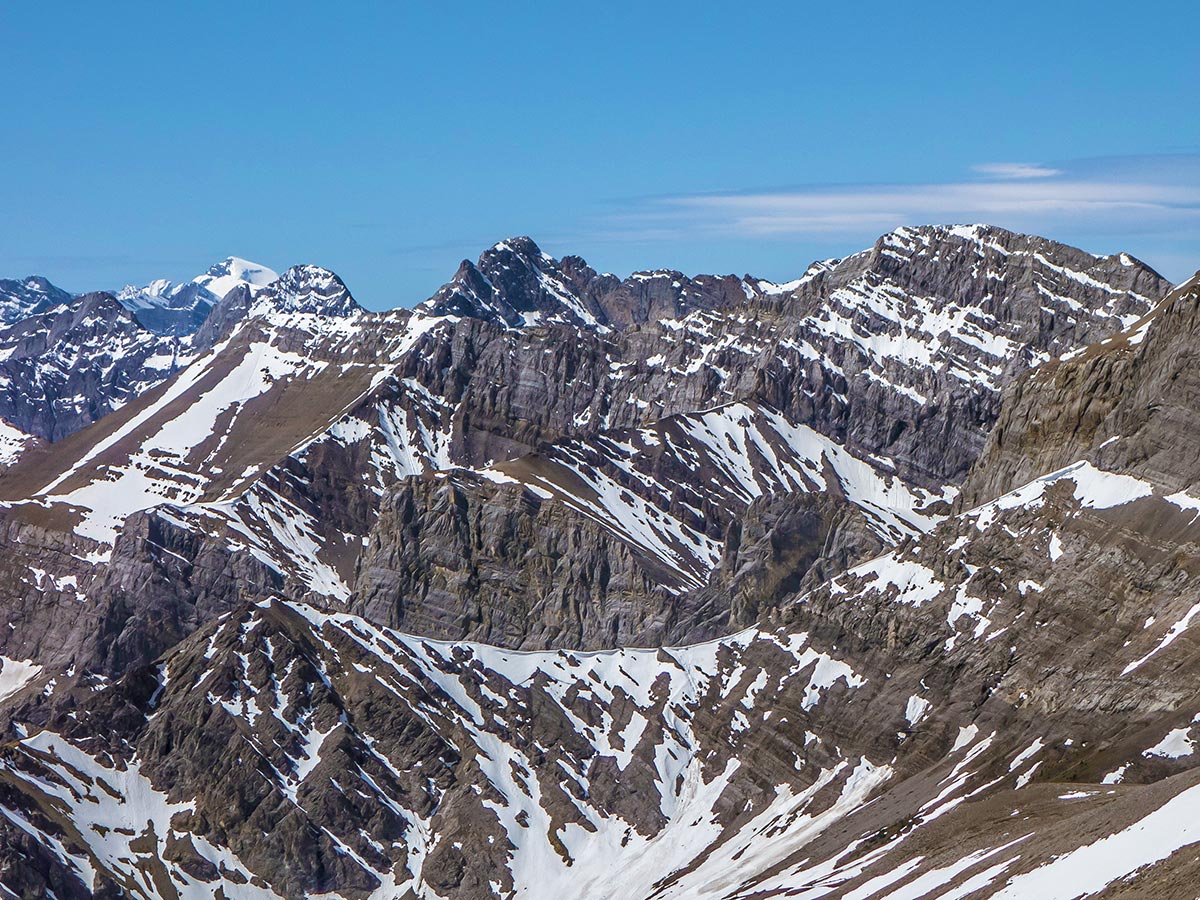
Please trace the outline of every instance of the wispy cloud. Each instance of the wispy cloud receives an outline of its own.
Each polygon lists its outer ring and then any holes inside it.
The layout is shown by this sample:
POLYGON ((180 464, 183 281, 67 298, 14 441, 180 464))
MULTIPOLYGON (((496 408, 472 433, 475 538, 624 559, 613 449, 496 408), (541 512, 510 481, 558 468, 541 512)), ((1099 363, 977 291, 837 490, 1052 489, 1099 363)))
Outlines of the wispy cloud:
POLYGON ((1042 165, 1029 163, 998 162, 980 164, 973 167, 973 170, 981 174, 998 178, 1013 179, 1040 178, 1062 174, 1061 170, 1042 165))
POLYGON ((1177 244, 1181 239, 1195 240, 1200 254, 1200 154, 1087 160, 1059 163, 982 163, 971 168, 972 176, 940 183, 835 185, 809 185, 783 189, 670 196, 637 200, 606 221, 607 238, 640 240, 702 238, 783 239, 844 237, 866 239, 905 224, 984 222, 1020 230, 1079 240, 1087 236, 1162 235, 1177 244))

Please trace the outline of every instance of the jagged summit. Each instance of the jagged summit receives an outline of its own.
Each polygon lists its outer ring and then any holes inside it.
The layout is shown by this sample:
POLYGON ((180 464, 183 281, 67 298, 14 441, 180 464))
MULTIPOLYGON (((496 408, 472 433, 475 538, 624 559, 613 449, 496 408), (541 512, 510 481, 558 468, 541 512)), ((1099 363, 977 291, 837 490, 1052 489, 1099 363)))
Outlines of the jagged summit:
POLYGON ((636 272, 623 279, 595 272, 580 256, 551 257, 527 236, 506 239, 485 250, 475 263, 464 259, 453 279, 417 308, 424 313, 467 316, 515 328, 559 323, 615 331, 695 310, 728 308, 754 297, 814 296, 840 288, 876 292, 888 281, 896 290, 933 296, 960 307, 999 308, 1032 291, 1046 297, 1048 310, 1061 305, 1067 313, 1073 300, 1068 282, 1110 286, 1105 314, 1126 319, 1141 313, 1165 281, 1156 271, 1125 253, 1101 257, 1046 238, 1014 232, 995 226, 975 224, 901 227, 880 237, 873 246, 847 257, 813 262, 798 279, 779 283, 748 276, 687 276, 670 269, 636 272), (941 265, 944 259, 957 256, 965 262, 962 267, 941 265))
POLYGON ((246 290, 256 299, 252 309, 254 313, 273 311, 338 318, 353 315, 363 310, 344 283, 335 273, 321 267, 312 265, 297 265, 288 269, 268 286, 260 291, 246 290))
POLYGON ((514 237, 497 243, 482 253, 476 264, 464 259, 453 279, 417 308, 426 314, 471 316, 511 327, 538 325, 547 321, 604 328, 604 313, 587 294, 588 279, 575 277, 556 260, 543 252, 530 237, 514 237))
POLYGON ((635 273, 623 280, 609 273, 597 273, 581 256, 569 255, 557 260, 543 251, 531 238, 522 236, 500 241, 481 254, 476 264, 464 259, 453 279, 417 309, 427 314, 468 316, 515 328, 560 325, 589 328, 604 333, 695 310, 726 306, 745 300, 746 291, 737 277, 699 275, 693 279, 671 269, 635 273))
POLYGON ((484 258, 499 254, 510 253, 527 260, 539 258, 546 261, 550 261, 551 257, 543 252, 533 239, 525 234, 499 241, 483 253, 484 258))
POLYGON ((364 312, 340 278, 329 270, 314 265, 298 265, 290 268, 262 289, 244 283, 232 289, 213 308, 202 327, 195 333, 194 342, 198 349, 207 348, 228 334, 242 321, 248 318, 268 319, 301 316, 323 319, 341 319, 364 312))

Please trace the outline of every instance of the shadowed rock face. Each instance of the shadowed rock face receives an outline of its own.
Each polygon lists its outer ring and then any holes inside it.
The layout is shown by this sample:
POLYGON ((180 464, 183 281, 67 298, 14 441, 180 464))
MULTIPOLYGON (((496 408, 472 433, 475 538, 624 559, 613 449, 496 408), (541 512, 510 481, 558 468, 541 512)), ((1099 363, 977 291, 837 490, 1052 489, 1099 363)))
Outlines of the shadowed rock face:
POLYGON ((169 380, 66 439, 28 451, 1 479, 0 573, 9 585, 0 684, 11 739, 0 750, 0 883, 21 895, 297 897, 845 897, 1120 896, 1192 896, 1200 700, 1194 689, 1200 454, 1190 452, 1196 289, 1170 287, 1129 256, 1097 257, 1037 238, 977 227, 900 229, 856 256, 815 264, 792 284, 655 271, 620 280, 516 238, 495 246, 414 312, 364 313, 332 272, 297 266, 261 292, 231 291, 196 337, 198 358, 169 380))
POLYGON ((569 256, 557 261, 543 252, 529 237, 518 237, 497 244, 481 255, 476 265, 465 259, 454 278, 418 309, 429 314, 466 316, 510 327, 558 323, 618 331, 663 318, 677 318, 693 311, 744 304, 750 278, 707 276, 688 277, 671 269, 637 274, 622 280, 610 274, 598 274, 581 257, 569 256))

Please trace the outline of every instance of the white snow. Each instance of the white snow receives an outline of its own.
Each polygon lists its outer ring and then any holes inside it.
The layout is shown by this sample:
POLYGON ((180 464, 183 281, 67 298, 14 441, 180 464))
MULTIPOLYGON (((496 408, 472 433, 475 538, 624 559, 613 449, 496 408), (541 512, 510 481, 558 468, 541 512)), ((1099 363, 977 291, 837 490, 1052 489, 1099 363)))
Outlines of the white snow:
POLYGON ((0 466, 10 466, 17 462, 18 460, 34 439, 32 435, 27 434, 4 420, 0 418, 0 466))
MULTIPOLYGON (((691 858, 702 862, 672 897, 707 896, 708 884, 725 881, 734 857, 765 866, 784 859, 862 803, 867 795, 890 775, 890 770, 857 758, 816 774, 818 782, 799 794, 782 785, 773 804, 760 812, 739 839, 704 855, 721 830, 713 815, 714 806, 739 766, 734 760, 722 772, 700 775, 704 764, 689 710, 713 691, 732 704, 731 740, 741 733, 740 717, 753 713, 761 698, 798 679, 804 710, 813 709, 836 684, 854 690, 865 681, 844 663, 809 646, 806 634, 783 636, 751 629, 717 641, 677 648, 583 652, 559 651, 517 652, 469 642, 434 641, 386 631, 348 614, 327 614, 302 604, 287 604, 316 627, 321 640, 350 640, 371 654, 374 676, 399 697, 411 688, 422 696, 431 682, 450 699, 437 715, 450 715, 479 750, 468 755, 504 801, 485 801, 514 846, 509 866, 520 896, 577 895, 615 900, 650 894, 658 881, 691 858), (631 763, 634 751, 651 752, 666 828, 650 838, 630 829, 622 818, 594 810, 586 801, 572 801, 591 827, 570 824, 555 831, 543 804, 548 785, 532 775, 536 767, 518 746, 501 740, 489 724, 495 718, 520 714, 525 702, 516 690, 536 680, 541 690, 582 738, 623 769, 631 763), (839 789, 839 799, 819 814, 805 814, 824 786, 839 789), (631 720, 621 725, 613 718, 611 704, 621 697, 633 704, 631 720), (584 701, 596 710, 589 725, 575 712, 584 701), (611 880, 611 865, 619 853, 623 875, 619 884, 611 880), (765 662, 749 667, 744 660, 752 652, 765 662), (755 838, 766 830, 774 836, 770 842, 755 838), (555 848, 555 842, 570 854, 566 862, 555 848), (780 818, 792 823, 780 834, 780 818), (477 672, 487 680, 477 688, 477 672)), ((588 769, 564 758, 561 778, 588 789, 588 769)))
POLYGON ((882 592, 892 588, 896 591, 896 601, 907 605, 919 606, 932 600, 945 590, 945 584, 936 578, 932 571, 917 561, 901 558, 898 552, 893 552, 851 568, 843 575, 832 580, 831 585, 835 593, 847 590, 842 581, 853 581, 856 590, 882 592))
MULTIPOLYGON (((1153 487, 1148 483, 1135 477, 1099 469, 1087 460, 1081 460, 1061 469, 1038 478, 994 500, 974 508, 963 514, 965 518, 973 519, 979 531, 986 531, 1000 512, 1022 508, 1037 509, 1044 503, 1046 490, 1062 481, 1074 482, 1073 496, 1082 507, 1092 509, 1107 509, 1123 505, 1153 495, 1153 487)), ((1052 559, 1058 558, 1052 552, 1052 559)))
POLYGON ((4 700, 18 692, 32 681, 44 668, 30 660, 16 660, 0 656, 0 700, 4 700))
POLYGON ((506 463, 481 473, 490 480, 521 482, 540 496, 559 499, 677 572, 682 586, 699 587, 720 559, 721 545, 686 517, 671 511, 669 502, 679 486, 655 481, 656 460, 666 452, 688 470, 704 466, 715 472, 708 481, 686 485, 685 504, 698 512, 700 496, 710 505, 742 506, 766 494, 838 490, 861 508, 879 535, 889 544, 933 527, 940 517, 925 511, 935 500, 951 497, 953 492, 939 495, 909 486, 888 471, 895 466, 884 458, 871 463, 854 456, 833 441, 804 426, 796 426, 772 410, 734 402, 708 411, 671 418, 621 439, 603 436, 586 443, 566 442, 540 458, 538 466, 530 473, 518 463, 506 463), (623 481, 633 477, 645 487, 634 493, 623 481))
POLYGON ((916 726, 926 716, 931 704, 929 700, 913 695, 908 698, 905 713, 905 717, 910 726, 916 726))
POLYGON ((1171 729, 1159 743, 1143 752, 1143 755, 1149 757, 1153 756, 1172 759, 1177 759, 1190 756, 1195 752, 1196 742, 1189 736, 1190 726, 1171 729))
POLYGON ((200 298, 212 305, 220 300, 235 287, 242 285, 250 286, 252 294, 278 279, 278 274, 267 267, 236 257, 230 257, 212 266, 204 273, 186 282, 176 284, 168 279, 156 279, 143 286, 127 285, 114 295, 127 308, 135 311, 158 307, 169 307, 176 303, 184 290, 190 287, 199 288, 200 298))
POLYGON ((1145 655, 1126 666, 1122 671, 1122 675, 1127 675, 1139 668, 1152 657, 1173 643, 1189 626, 1193 618, 1200 613, 1200 603, 1196 603, 1186 612, 1182 618, 1173 623, 1155 648, 1145 655))
MULTIPOLYGON (((84 509, 83 522, 76 528, 77 534, 111 544, 119 527, 131 513, 167 502, 186 503, 200 499, 206 481, 187 460, 193 450, 217 432, 216 422, 229 409, 239 407, 268 390, 275 380, 321 367, 298 354, 282 351, 266 343, 254 344, 231 373, 216 386, 192 398, 184 410, 158 428, 125 463, 107 468, 106 476, 59 495, 53 489, 68 479, 74 470, 70 470, 39 493, 84 509)), ((95 457, 153 417, 199 381, 207 368, 199 363, 186 371, 156 403, 152 404, 105 440, 98 442, 77 466, 95 457)))
MULTIPOLYGON (((55 733, 40 732, 19 742, 19 749, 39 753, 44 764, 55 774, 55 782, 36 780, 36 788, 69 805, 72 821, 96 862, 125 881, 130 889, 146 897, 160 896, 152 870, 144 865, 145 843, 150 842, 156 859, 165 860, 166 841, 174 831, 170 824, 173 815, 195 808, 192 802, 171 803, 163 793, 155 790, 135 760, 122 768, 110 768, 55 733), (132 846, 140 841, 143 846, 135 851, 132 846)), ((202 856, 241 878, 238 896, 247 900, 279 900, 274 891, 248 884, 250 873, 229 850, 215 847, 199 835, 192 835, 193 844, 202 856)), ((211 900, 213 886, 194 877, 170 863, 165 863, 181 900, 211 900)), ((76 867, 91 886, 98 887, 91 863, 77 862, 76 867)), ((1 763, 13 779, 30 781, 22 769, 7 762, 1 763)))
POLYGON ((1056 531, 1050 534, 1048 549, 1048 554, 1051 561, 1055 562, 1062 557, 1064 550, 1060 536, 1056 531))
POLYGON ((994 900, 1070 900, 1099 892, 1115 881, 1200 841, 1200 785, 1184 791, 1138 821, 1121 831, 1069 852, 1034 870, 1014 876, 996 896, 994 900))

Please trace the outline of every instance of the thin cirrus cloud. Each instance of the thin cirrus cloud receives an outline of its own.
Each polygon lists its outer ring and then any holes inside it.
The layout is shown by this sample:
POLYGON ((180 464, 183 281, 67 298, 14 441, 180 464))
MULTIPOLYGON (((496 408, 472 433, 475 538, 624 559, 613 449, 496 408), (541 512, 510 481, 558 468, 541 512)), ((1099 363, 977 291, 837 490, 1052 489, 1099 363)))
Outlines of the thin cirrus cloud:
POLYGON ((1080 236, 1163 235, 1177 245, 1181 239, 1200 239, 1200 154, 1084 160, 1051 165, 1023 162, 988 162, 972 167, 973 177, 940 183, 805 186, 787 189, 673 196, 643 200, 613 221, 628 234, 751 238, 755 239, 839 236, 866 237, 906 224, 984 222, 1024 231, 1080 236))
POLYGON ((1061 170, 1037 164, 1026 163, 1002 162, 1000 163, 986 163, 973 166, 973 170, 981 174, 998 178, 1005 178, 1018 179, 1050 177, 1061 174, 1061 170))

